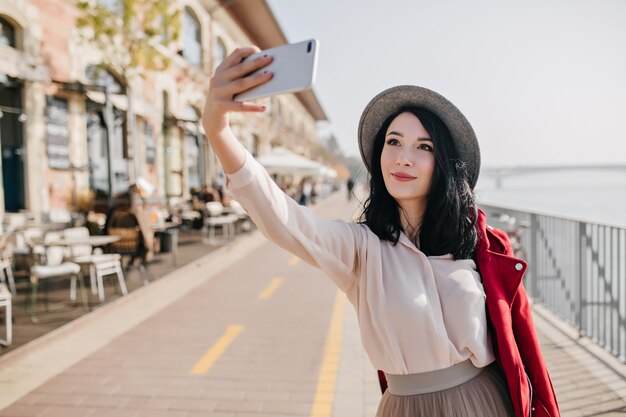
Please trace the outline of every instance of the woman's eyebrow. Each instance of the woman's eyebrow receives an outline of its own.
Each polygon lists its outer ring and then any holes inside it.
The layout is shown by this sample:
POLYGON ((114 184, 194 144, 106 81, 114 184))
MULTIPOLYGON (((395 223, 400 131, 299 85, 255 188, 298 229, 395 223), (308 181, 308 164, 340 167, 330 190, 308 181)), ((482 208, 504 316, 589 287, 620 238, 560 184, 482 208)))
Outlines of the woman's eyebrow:
MULTIPOLYGON (((396 131, 392 131, 386 134, 388 135, 386 136, 393 135, 399 136, 404 138, 404 135, 401 133, 396 131)), ((425 137, 417 137, 418 141, 426 141, 433 142, 431 138, 425 137)))

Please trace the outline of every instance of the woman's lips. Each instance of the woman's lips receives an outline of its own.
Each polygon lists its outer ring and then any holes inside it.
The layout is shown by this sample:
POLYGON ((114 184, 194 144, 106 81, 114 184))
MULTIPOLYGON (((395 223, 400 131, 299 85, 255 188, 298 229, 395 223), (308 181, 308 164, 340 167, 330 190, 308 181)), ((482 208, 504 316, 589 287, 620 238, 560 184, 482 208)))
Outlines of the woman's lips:
POLYGON ((402 182, 412 181, 413 180, 417 178, 407 174, 401 173, 391 173, 391 174, 394 178, 395 179, 402 182))

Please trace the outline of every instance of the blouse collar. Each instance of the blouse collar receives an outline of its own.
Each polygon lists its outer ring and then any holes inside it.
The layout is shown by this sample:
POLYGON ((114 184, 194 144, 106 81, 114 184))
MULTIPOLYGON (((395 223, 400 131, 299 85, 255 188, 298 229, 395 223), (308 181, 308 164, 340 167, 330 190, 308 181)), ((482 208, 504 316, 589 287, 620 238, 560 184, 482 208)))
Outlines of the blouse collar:
MULTIPOLYGON (((405 233, 401 231, 399 238, 399 242, 408 248, 419 254, 425 255, 419 248, 419 246, 416 246, 405 233)), ((428 258, 447 259, 454 259, 451 253, 446 254, 434 256, 427 256, 428 258)))

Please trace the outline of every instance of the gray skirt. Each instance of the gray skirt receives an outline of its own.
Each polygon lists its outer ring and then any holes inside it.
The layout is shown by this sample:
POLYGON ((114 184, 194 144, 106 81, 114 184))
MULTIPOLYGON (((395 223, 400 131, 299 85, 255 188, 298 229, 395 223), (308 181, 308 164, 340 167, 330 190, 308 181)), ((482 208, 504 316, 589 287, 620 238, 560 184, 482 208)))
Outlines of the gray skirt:
MULTIPOLYGON (((396 378, 388 376, 389 387, 383 395, 379 405, 376 417, 509 417, 515 416, 504 376, 499 366, 495 362, 478 372, 476 376, 470 375, 470 379, 452 387, 432 392, 404 395, 412 389, 411 385, 416 383, 409 378, 396 378), (392 395, 391 390, 397 393, 392 395)), ((433 380, 429 376, 426 380, 433 380)), ((419 387, 416 391, 420 391, 419 387)))

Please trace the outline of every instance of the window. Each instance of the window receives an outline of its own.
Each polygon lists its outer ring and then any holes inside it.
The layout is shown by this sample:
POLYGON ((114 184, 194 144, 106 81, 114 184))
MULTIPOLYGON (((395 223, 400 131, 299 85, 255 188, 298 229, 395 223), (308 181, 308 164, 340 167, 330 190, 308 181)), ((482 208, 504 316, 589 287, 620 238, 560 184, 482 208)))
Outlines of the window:
POLYGON ((215 45, 213 49, 213 72, 221 62, 225 59, 227 54, 227 50, 225 45, 222 39, 218 37, 216 40, 215 45))
MULTIPOLYGON (((87 122, 87 135, 90 172, 90 184, 98 196, 105 196, 118 193, 127 190, 129 181, 128 170, 128 161, 126 127, 126 113, 117 107, 113 107, 113 117, 110 135, 107 135, 107 131, 105 109, 99 100, 92 102, 88 94, 87 109, 88 113, 87 122), (109 179, 109 159, 111 166, 109 179)), ((104 68, 95 66, 88 66, 85 71, 86 78, 94 85, 101 86, 106 86, 111 98, 120 94, 125 94, 125 88, 116 77, 104 68)))
POLYGON ((48 163, 49 167, 57 169, 66 169, 70 167, 69 150, 69 142, 70 134, 68 126, 68 104, 67 100, 61 98, 48 96, 46 99, 46 123, 45 127, 46 133, 48 163))
POLYGON ((188 185, 189 189, 200 188, 201 183, 199 158, 200 156, 200 147, 198 144, 198 140, 195 135, 188 132, 185 133, 185 139, 187 174, 188 185))
POLYGON ((183 34, 183 56, 187 61, 196 66, 201 66, 202 58, 201 30, 199 22, 194 13, 188 8, 186 8, 183 15, 183 28, 182 26, 183 34))
POLYGON ((15 27, 5 19, 2 17, 0 17, 0 44, 15 48, 16 47, 15 27))
POLYGON ((154 165, 156 161, 156 145, 152 126, 146 122, 144 122, 145 150, 146 148, 146 164, 154 165))

